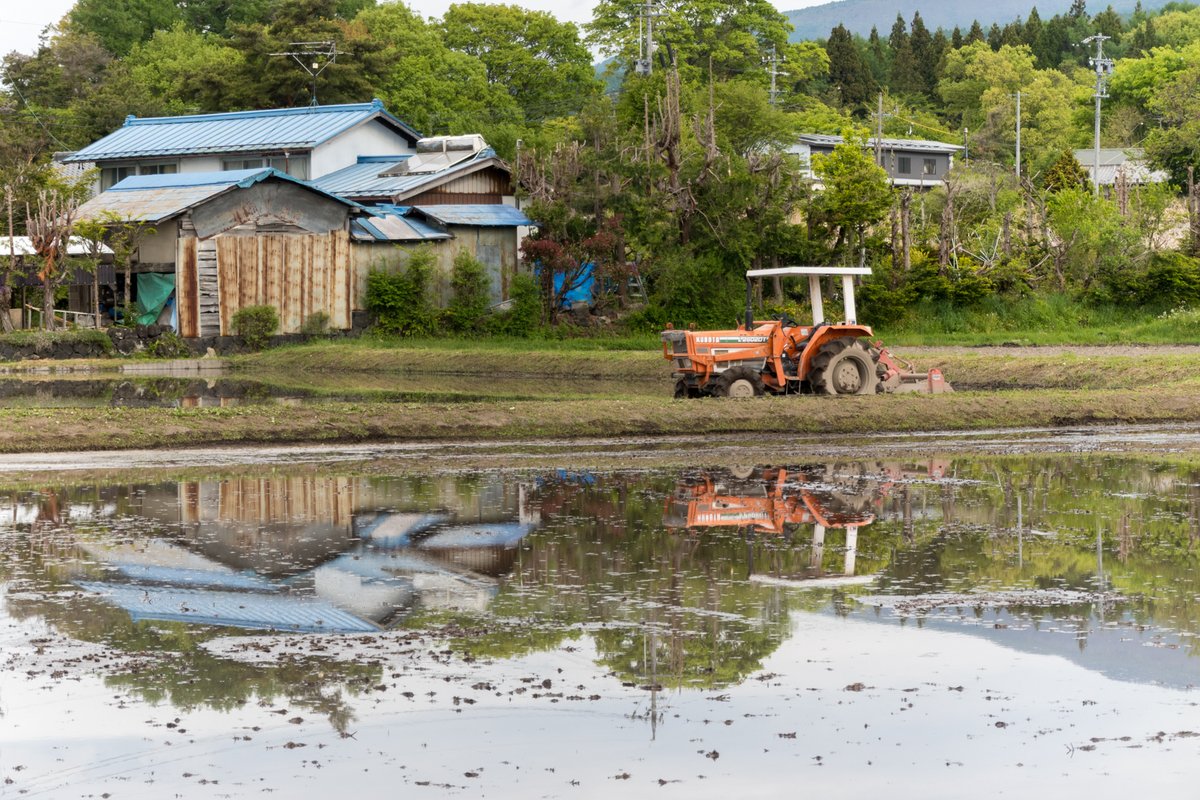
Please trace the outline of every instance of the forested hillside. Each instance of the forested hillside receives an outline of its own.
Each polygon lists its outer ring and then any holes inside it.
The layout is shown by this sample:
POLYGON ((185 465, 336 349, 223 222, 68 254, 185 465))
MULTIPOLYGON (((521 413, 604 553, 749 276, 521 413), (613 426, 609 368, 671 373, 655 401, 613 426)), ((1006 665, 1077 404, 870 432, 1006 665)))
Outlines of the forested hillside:
MULTIPOLYGON (((960 0, 956 2, 923 2, 919 0, 837 0, 784 13, 793 27, 792 39, 797 41, 824 37, 834 27, 841 24, 853 33, 867 35, 872 27, 886 28, 897 13, 907 18, 920 11, 925 16, 927 24, 949 30, 956 26, 967 29, 977 20, 987 28, 993 23, 1003 25, 1029 15, 1031 8, 1030 0, 960 0)), ((1072 0, 1041 0, 1035 6, 1041 15, 1052 15, 1065 12, 1070 8, 1072 0)), ((1128 15, 1137 12, 1139 0, 1115 0, 1110 6, 1119 14, 1128 15)), ((1168 0, 1140 0, 1141 8, 1147 11, 1158 9, 1167 4, 1168 0)))
MULTIPOLYGON (((640 45, 636 0, 601 0, 585 29, 512 6, 456 5, 440 20, 425 20, 403 4, 348 0, 81 0, 37 52, 5 56, 0 114, 0 173, 13 195, 13 227, 25 228, 25 203, 55 178, 44 167, 53 151, 77 148, 120 126, 124 117, 302 105, 308 100, 307 75, 280 52, 296 41, 337 40, 341 56, 317 81, 322 104, 381 98, 390 110, 426 134, 480 132, 515 166, 538 233, 525 247, 528 260, 570 279, 582 264, 595 264, 615 306, 631 265, 636 264, 651 297, 627 324, 648 328, 667 322, 728 322, 736 317, 744 269, 762 264, 867 262, 876 272, 862 294, 875 322, 900 318, 922 305, 940 310, 1059 297, 1074 307, 1109 304, 1170 309, 1200 301, 1200 206, 1186 195, 1189 170, 1200 158, 1200 8, 1178 3, 1126 15, 1075 0, 1065 12, 1043 17, 1032 8, 1010 25, 933 27, 917 11, 863 37, 838 24, 819 40, 791 41, 788 20, 766 0, 668 0, 657 20, 652 74, 632 70, 640 45), (1124 187, 1095 198, 1070 149, 1091 146, 1094 75, 1082 40, 1099 32, 1109 37, 1105 52, 1117 61, 1103 110, 1103 145, 1144 148, 1152 165, 1168 170, 1174 183, 1124 187), (886 135, 970 143, 970 163, 961 158, 943 187, 923 193, 893 188, 865 148, 882 92, 886 135), (803 132, 844 133, 852 142, 810 165, 824 189, 816 192, 791 148, 803 132), (1015 176, 1016 92, 1022 95, 1022 176, 1015 176), (611 89, 594 76, 590 47, 611 59, 611 89)), ((784 308, 795 301, 781 287, 767 286, 767 304, 784 308)), ((550 318, 557 305, 548 276, 543 297, 550 318)))

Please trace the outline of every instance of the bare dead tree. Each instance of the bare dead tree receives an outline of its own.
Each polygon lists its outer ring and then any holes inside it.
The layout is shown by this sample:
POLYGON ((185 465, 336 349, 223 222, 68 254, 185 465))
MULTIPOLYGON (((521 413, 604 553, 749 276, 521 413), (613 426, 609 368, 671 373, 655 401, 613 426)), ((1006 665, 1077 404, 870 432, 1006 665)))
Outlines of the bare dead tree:
POLYGON ((55 290, 70 274, 67 256, 68 243, 79 204, 77 199, 53 189, 39 190, 32 212, 27 208, 27 231, 33 249, 42 262, 42 270, 37 274, 43 285, 43 328, 50 331, 54 328, 53 312, 54 308, 55 290))

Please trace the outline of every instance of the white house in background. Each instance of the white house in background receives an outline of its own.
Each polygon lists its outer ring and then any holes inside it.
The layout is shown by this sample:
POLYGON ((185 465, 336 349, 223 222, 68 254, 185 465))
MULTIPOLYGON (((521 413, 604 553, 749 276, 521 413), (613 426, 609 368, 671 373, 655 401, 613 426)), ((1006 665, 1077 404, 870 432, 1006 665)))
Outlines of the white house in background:
MULTIPOLYGON (((942 185, 946 174, 953 168, 955 155, 965 148, 961 146, 932 140, 920 140, 885 138, 880 143, 881 165, 887 172, 893 185, 920 188, 932 188, 942 185)), ((799 137, 799 141, 789 149, 790 153, 800 156, 804 163, 804 176, 810 178, 815 178, 811 168, 812 155, 827 155, 833 152, 834 147, 845 142, 842 136, 819 134, 804 134, 799 137)), ((867 150, 874 153, 877 139, 871 137, 867 142, 867 150)))
MULTIPOLYGON (((1123 175, 1129 185, 1141 185, 1166 182, 1169 178, 1169 174, 1162 170, 1152 170, 1146 160, 1144 151, 1139 148, 1100 148, 1099 186, 1114 186, 1119 175, 1123 175)), ((1087 173, 1089 184, 1093 182, 1095 169, 1095 149, 1075 149, 1074 156, 1087 173)))
POLYGON ((300 180, 316 179, 356 163, 359 154, 414 154, 420 135, 408 125, 385 110, 381 100, 366 103, 150 118, 128 117, 121 128, 77 152, 60 157, 64 164, 94 164, 100 170, 96 191, 104 191, 127 177, 256 169, 270 166, 300 180))

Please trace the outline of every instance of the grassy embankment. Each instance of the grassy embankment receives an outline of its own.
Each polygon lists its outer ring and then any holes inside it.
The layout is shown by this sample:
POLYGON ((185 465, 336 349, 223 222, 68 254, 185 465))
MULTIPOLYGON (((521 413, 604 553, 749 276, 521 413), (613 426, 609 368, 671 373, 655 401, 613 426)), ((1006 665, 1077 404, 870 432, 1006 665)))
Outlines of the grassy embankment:
POLYGON ((661 395, 578 398, 568 391, 540 399, 410 403, 317 401, 298 406, 252 405, 218 408, 0 409, 0 452, 153 447, 239 443, 327 442, 391 440, 432 441, 507 441, 548 438, 744 433, 841 434, 1144 422, 1200 421, 1200 354, 1060 355, 1023 354, 1010 356, 931 351, 920 355, 921 366, 942 366, 959 385, 1026 387, 1001 391, 971 391, 934 397, 917 395, 838 398, 784 397, 737 401, 718 400, 672 401, 667 367, 656 352, 507 347, 497 341, 467 350, 449 343, 391 345, 365 341, 324 343, 274 350, 234 360, 239 375, 268 370, 296 376, 337 374, 347 382, 384 371, 467 372, 485 386, 496 373, 571 378, 585 384, 600 378, 660 383, 661 395))
POLYGON ((836 399, 812 397, 764 398, 751 401, 673 401, 671 381, 655 335, 578 339, 531 339, 336 340, 232 358, 235 376, 309 388, 318 398, 301 406, 267 404, 217 408, 0 408, 0 452, 151 447, 237 443, 331 442, 387 440, 464 441, 583 437, 745 433, 842 434, 1071 425, 1200 421, 1200 351, 1139 348, 1099 351, 1009 350, 974 351, 951 347, 910 349, 917 344, 1110 343, 1180 344, 1200 342, 1200 312, 1183 311, 1159 316, 1099 312, 1082 327, 1078 306, 1063 307, 1061 324, 1051 325, 1045 317, 1055 310, 1053 298, 1034 303, 1024 317, 1016 306, 962 312, 945 308, 921 323, 899 323, 879 333, 920 368, 940 367, 961 392, 947 396, 888 396, 836 399), (406 376, 423 376, 422 402, 397 402, 391 382, 406 376), (366 390, 361 400, 346 402, 335 399, 354 387, 366 390), (1015 331, 1012 325, 1047 323, 1035 333, 1015 331))

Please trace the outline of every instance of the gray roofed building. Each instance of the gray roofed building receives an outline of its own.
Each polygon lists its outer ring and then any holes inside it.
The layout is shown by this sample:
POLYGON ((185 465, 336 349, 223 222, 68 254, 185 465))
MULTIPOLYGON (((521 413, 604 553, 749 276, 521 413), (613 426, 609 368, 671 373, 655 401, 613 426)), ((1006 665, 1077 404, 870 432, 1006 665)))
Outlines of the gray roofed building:
MULTIPOLYGON (((1129 185, 1141 185, 1166 182, 1169 178, 1167 171, 1151 169, 1145 157, 1144 151, 1139 148, 1100 148, 1099 182, 1100 186, 1114 186, 1121 174, 1129 185)), ((1095 169, 1095 149, 1075 149, 1074 156, 1087 172, 1089 183, 1093 182, 1095 169)))
MULTIPOLYGON (((921 188, 931 188, 942 185, 945 176, 954 165, 954 157, 963 150, 962 146, 938 141, 891 138, 879 139, 882 165, 894 185, 921 188)), ((804 172, 806 177, 813 178, 811 159, 813 155, 830 155, 836 146, 844 142, 843 137, 823 134, 802 134, 797 143, 788 151, 801 157, 805 161, 804 172)), ((874 152, 876 145, 876 138, 867 139, 867 150, 874 152)))

